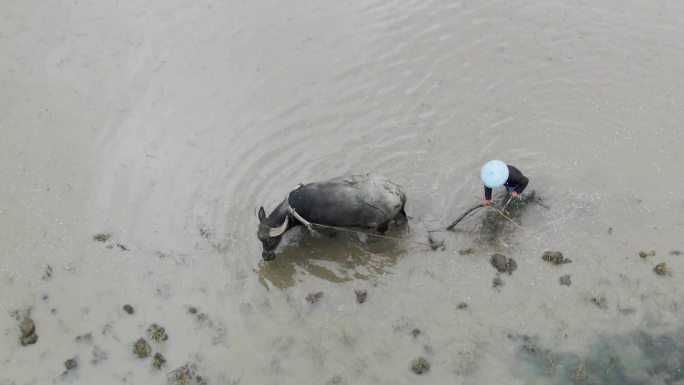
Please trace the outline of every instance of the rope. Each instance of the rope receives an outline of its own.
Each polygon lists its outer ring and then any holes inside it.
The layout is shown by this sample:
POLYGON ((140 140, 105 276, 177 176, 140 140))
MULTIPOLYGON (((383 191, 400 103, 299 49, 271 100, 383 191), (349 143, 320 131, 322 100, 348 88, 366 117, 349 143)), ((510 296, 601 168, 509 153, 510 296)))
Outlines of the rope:
POLYGON ((433 245, 428 243, 408 240, 396 237, 387 236, 379 234, 375 234, 341 227, 320 224, 316 223, 308 222, 312 227, 318 226, 328 228, 360 234, 365 234, 363 235, 369 236, 406 242, 417 244, 425 246, 433 247, 433 245))

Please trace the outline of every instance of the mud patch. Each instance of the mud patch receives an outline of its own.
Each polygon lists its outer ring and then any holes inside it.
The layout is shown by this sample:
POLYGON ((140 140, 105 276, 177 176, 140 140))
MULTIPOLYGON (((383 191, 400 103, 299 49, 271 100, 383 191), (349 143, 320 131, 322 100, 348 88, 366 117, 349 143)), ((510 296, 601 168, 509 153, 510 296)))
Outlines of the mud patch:
POLYGON ((206 385, 207 383, 206 379, 201 375, 199 374, 197 364, 193 363, 186 363, 186 364, 174 370, 169 374, 167 379, 169 384, 178 385, 206 385))
POLYGON ((648 257, 651 257, 656 255, 656 252, 653 250, 649 252, 643 251, 641 251, 638 253, 639 257, 644 259, 648 257))
POLYGON ((571 284, 571 276, 569 275, 564 275, 559 278, 559 281, 561 285, 570 286, 571 284))
POLYGON ((165 365, 166 361, 165 357, 160 353, 155 353, 154 358, 153 356, 152 366, 160 371, 163 365, 165 365))
POLYGON ((670 270, 666 264, 667 263, 661 263, 657 265, 653 269, 656 274, 660 276, 671 276, 672 274, 671 270, 670 270))
POLYGON ((565 258, 561 252, 557 251, 545 251, 542 256, 542 260, 551 263, 555 265, 567 264, 573 262, 569 259, 565 258))
POLYGON ((78 363, 76 359, 77 358, 74 358, 66 360, 64 364, 67 371, 70 371, 77 368, 78 367, 78 363))
POLYGON ((98 242, 103 242, 103 243, 109 240, 111 236, 111 234, 105 233, 100 233, 93 236, 93 239, 98 242))
POLYGON ((309 293, 306 298, 306 301, 311 304, 313 304, 317 302, 323 297, 324 293, 322 292, 319 292, 315 293, 309 293))
POLYGON ((359 304, 361 304, 365 302, 367 298, 367 291, 365 290, 355 290, 356 299, 359 304))
POLYGON ((469 255, 475 253, 475 249, 473 248, 467 248, 463 249, 460 249, 459 252, 460 255, 469 255))
POLYGON ((152 323, 147 330, 147 334, 149 338, 155 341, 160 343, 166 341, 169 337, 164 327, 162 327, 155 323, 152 323))
POLYGON ((423 357, 419 357, 419 358, 415 360, 413 365, 412 366, 412 371, 416 374, 423 374, 430 370, 430 365, 428 361, 424 358, 423 357))
POLYGON ((497 271, 511 275, 513 271, 517 270, 517 262, 513 259, 505 256, 501 254, 494 254, 490 259, 491 264, 497 269, 497 271))
POLYGON ((145 339, 141 337, 134 343, 133 348, 132 350, 135 355, 142 359, 148 357, 151 353, 151 348, 150 346, 145 339))
POLYGON ((608 306, 606 298, 602 296, 598 296, 590 298, 590 302, 591 302, 598 307, 603 310, 609 309, 608 308, 608 306))
POLYGON ((34 322, 27 314, 21 322, 20 321, 19 327, 21 332, 20 343, 23 346, 31 345, 36 343, 38 339, 38 335, 35 333, 36 329, 34 322))
POLYGON ((52 279, 53 275, 53 269, 48 263, 45 268, 45 271, 43 276, 42 277, 43 280, 48 281, 52 279))
POLYGON ((92 351, 92 355, 93 357, 90 362, 95 365, 102 361, 107 360, 108 358, 108 353, 97 346, 94 346, 92 351))
POLYGON ((82 335, 80 335, 75 338, 76 342, 83 343, 92 343, 93 339, 92 333, 86 333, 82 335))
POLYGON ((61 375, 60 378, 64 381, 70 373, 75 370, 78 366, 78 362, 76 357, 69 359, 64 362, 64 365, 66 369, 61 375))

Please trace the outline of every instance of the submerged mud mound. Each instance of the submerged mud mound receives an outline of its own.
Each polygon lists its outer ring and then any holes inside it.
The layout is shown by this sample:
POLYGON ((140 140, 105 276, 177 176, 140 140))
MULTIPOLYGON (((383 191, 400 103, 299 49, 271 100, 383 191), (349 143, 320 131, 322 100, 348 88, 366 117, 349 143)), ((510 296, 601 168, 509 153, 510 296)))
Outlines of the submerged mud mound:
POLYGON ((529 364, 543 376, 548 378, 548 384, 597 384, 610 385, 665 384, 677 384, 684 383, 684 328, 676 332, 657 335, 641 330, 624 335, 607 336, 588 349, 588 353, 582 355, 560 352, 541 346, 536 339, 525 336, 511 336, 510 338, 520 345, 518 352, 519 359, 529 364))

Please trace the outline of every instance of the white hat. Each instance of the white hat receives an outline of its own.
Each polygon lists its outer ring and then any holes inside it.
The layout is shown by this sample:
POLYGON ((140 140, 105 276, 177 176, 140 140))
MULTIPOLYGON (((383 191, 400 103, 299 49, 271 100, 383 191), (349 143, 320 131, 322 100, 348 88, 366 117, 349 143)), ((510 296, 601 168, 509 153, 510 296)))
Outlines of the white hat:
POLYGON ((509 173, 508 166, 503 162, 499 160, 491 160, 484 165, 481 170, 480 174, 480 178, 484 185, 489 188, 493 188, 501 186, 505 184, 508 179, 509 173))

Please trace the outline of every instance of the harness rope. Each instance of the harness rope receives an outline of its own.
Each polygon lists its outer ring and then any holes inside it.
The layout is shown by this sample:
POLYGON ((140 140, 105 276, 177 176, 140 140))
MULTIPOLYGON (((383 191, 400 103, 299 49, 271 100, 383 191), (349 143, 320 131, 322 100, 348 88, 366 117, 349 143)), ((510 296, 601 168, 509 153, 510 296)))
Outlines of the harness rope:
POLYGON ((379 234, 375 234, 347 228, 320 224, 314 223, 308 223, 312 228, 306 228, 313 231, 313 227, 316 226, 351 232, 359 234, 363 234, 369 236, 388 239, 402 241, 422 245, 432 247, 434 246, 428 243, 408 240, 396 237, 387 236, 379 234))

